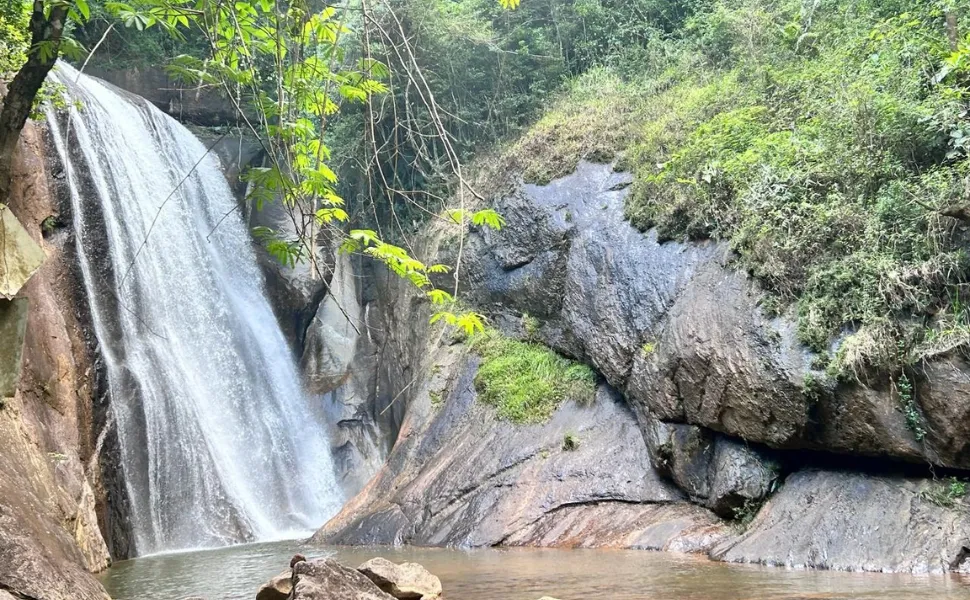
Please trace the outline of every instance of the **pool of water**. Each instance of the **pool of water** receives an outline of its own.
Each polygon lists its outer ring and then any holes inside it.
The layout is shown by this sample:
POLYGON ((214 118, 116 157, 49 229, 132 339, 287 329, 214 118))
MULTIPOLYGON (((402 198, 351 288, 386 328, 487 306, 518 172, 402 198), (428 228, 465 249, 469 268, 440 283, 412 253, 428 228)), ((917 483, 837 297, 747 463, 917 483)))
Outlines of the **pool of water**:
POLYGON ((445 600, 534 600, 546 594, 565 600, 707 600, 910 599, 933 600, 970 598, 970 578, 791 570, 711 562, 702 557, 640 551, 602 550, 492 549, 471 551, 407 548, 333 548, 308 546, 300 542, 288 541, 146 557, 118 563, 103 575, 102 581, 114 600, 180 600, 191 596, 213 600, 252 600, 260 584, 287 568, 290 557, 297 552, 312 557, 333 555, 343 563, 353 567, 377 555, 397 562, 418 561, 442 579, 445 600))

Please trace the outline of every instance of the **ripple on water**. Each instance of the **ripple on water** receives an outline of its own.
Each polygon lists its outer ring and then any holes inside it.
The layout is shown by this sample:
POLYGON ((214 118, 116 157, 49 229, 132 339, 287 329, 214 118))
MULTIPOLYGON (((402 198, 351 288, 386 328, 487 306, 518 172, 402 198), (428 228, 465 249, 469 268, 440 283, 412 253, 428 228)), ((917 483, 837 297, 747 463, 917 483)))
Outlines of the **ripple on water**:
POLYGON ((862 599, 937 600, 970 598, 970 579, 953 576, 920 576, 896 574, 869 574, 777 569, 710 562, 702 557, 640 551, 523 549, 451 550, 407 548, 332 548, 311 546, 295 541, 234 546, 222 549, 152 556, 118 563, 103 575, 102 581, 114 600, 178 600, 192 595, 211 600, 252 600, 259 585, 286 568, 291 555, 299 552, 311 558, 332 555, 351 567, 379 555, 398 562, 417 561, 441 578, 447 600, 533 600, 545 594, 566 600, 755 600, 862 599))

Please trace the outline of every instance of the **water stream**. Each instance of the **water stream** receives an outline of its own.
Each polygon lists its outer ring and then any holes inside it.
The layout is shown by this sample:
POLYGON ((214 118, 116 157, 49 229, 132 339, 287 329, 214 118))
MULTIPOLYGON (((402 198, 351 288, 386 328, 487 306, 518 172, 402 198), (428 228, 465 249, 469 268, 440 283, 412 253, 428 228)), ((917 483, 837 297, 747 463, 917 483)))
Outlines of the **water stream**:
POLYGON ((343 563, 354 567, 377 555, 399 562, 416 560, 442 579, 445 600, 534 600, 546 594, 562 600, 843 600, 953 600, 970 597, 970 581, 956 576, 909 575, 790 570, 712 562, 702 557, 643 551, 601 550, 497 549, 467 551, 413 548, 315 548, 292 542, 238 546, 214 551, 157 556, 116 564, 101 579, 114 600, 177 600, 195 595, 208 600, 251 600, 262 583, 285 569, 292 554, 299 552, 309 557, 333 555, 343 563))
POLYGON ((318 527, 339 508, 341 500, 334 478, 323 416, 303 393, 296 365, 267 299, 252 242, 216 157, 187 129, 145 101, 60 64, 57 75, 75 106, 66 120, 49 111, 48 120, 70 189, 80 265, 109 384, 111 417, 118 431, 122 467, 130 503, 134 542, 138 554, 298 536, 318 527))

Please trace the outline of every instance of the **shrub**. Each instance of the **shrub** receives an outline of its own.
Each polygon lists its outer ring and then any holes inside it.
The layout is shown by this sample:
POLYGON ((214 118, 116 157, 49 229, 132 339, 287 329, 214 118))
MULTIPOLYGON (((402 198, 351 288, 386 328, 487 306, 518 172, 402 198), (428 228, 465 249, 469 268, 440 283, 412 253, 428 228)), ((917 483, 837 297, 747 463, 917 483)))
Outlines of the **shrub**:
POLYGON ((589 367, 565 358, 543 345, 509 339, 493 329, 473 337, 470 342, 472 349, 483 358, 475 379, 479 400, 496 408, 499 417, 520 424, 545 422, 565 400, 591 401, 595 392, 595 374, 589 367))

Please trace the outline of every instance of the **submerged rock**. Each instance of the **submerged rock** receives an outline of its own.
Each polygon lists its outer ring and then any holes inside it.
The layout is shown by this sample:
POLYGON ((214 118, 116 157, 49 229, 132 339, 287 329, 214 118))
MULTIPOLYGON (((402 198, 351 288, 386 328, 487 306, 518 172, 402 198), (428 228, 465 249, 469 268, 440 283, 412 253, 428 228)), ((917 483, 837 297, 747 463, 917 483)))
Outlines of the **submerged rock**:
POLYGON ((341 565, 331 559, 316 559, 297 563, 293 569, 293 588, 289 600, 395 600, 393 596, 389 595, 376 586, 372 581, 358 571, 341 565))
POLYGON ((441 595, 442 589, 440 580, 421 565, 416 563, 406 563, 396 564, 384 558, 376 557, 359 566, 357 570, 366 576, 385 592, 400 600, 435 600, 441 595))

